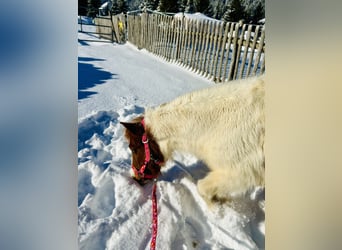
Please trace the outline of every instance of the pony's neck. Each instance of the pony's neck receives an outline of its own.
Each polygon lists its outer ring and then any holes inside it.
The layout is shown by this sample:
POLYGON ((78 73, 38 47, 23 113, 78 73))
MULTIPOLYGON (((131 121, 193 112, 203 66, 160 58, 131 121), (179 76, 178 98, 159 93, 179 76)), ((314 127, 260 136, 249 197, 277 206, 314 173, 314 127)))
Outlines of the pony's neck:
POLYGON ((182 133, 183 135, 182 121, 181 117, 178 117, 175 112, 170 112, 158 107, 158 108, 146 110, 144 117, 145 124, 149 131, 153 136, 159 147, 165 159, 165 161, 169 160, 172 156, 172 154, 179 146, 187 138, 183 138, 182 133))

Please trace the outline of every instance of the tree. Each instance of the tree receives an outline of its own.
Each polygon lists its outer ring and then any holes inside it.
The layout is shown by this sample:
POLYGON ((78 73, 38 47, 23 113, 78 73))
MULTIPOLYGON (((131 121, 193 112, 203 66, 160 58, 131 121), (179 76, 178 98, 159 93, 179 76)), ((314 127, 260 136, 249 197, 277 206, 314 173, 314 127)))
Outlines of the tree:
POLYGON ((139 9, 143 9, 146 8, 150 10, 156 10, 158 6, 159 2, 159 0, 144 0, 144 2, 143 0, 139 6, 139 9))
POLYGON ((87 0, 78 0, 78 15, 82 16, 86 16, 87 14, 87 0))
POLYGON ((179 11, 178 8, 178 0, 160 0, 159 3, 157 10, 161 12, 166 12, 177 13, 179 11))
POLYGON ((254 5, 249 11, 249 22, 255 24, 257 24, 259 20, 263 19, 265 16, 265 11, 263 2, 260 1, 254 5))
POLYGON ((110 10, 112 15, 115 15, 121 13, 120 8, 119 8, 117 0, 112 0, 112 5, 111 10, 110 10))
POLYGON ((184 12, 189 13, 201 12, 202 13, 207 14, 209 9, 209 0, 188 0, 186 1, 186 5, 184 11, 184 12))
POLYGON ((97 16, 99 10, 98 10, 101 5, 101 0, 88 0, 87 11, 87 16, 90 17, 96 17, 96 14, 97 16))
POLYGON ((218 0, 217 0, 213 2, 212 2, 209 7, 207 12, 208 16, 209 16, 216 19, 220 20, 223 16, 227 8, 227 7, 222 1, 218 0))
POLYGON ((188 13, 195 13, 197 11, 194 3, 194 0, 188 0, 187 2, 187 6, 185 8, 185 12, 188 13))
POLYGON ((118 7, 120 11, 120 13, 127 13, 128 9, 128 6, 126 0, 117 0, 118 7))
POLYGON ((179 12, 185 12, 185 11, 187 4, 188 0, 178 0, 177 4, 178 2, 178 8, 179 12))
POLYGON ((233 0, 228 4, 226 12, 224 13, 223 20, 226 21, 233 22, 237 22, 246 18, 246 14, 244 9, 245 9, 240 0, 233 0))
POLYGON ((195 3, 196 11, 196 12, 200 12, 206 14, 208 14, 208 10, 210 2, 208 1, 210 0, 195 0, 194 3, 195 3))
POLYGON ((112 5, 111 10, 110 10, 113 15, 119 14, 122 13, 126 13, 128 10, 128 6, 125 0, 112 0, 112 5))

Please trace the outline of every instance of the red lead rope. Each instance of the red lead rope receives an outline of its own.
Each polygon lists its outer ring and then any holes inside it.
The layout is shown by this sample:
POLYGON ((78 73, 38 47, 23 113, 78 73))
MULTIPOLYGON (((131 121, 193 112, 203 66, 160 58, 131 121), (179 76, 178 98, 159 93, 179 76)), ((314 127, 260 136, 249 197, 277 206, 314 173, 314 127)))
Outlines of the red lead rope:
POLYGON ((156 189, 156 181, 153 186, 152 193, 152 237, 150 245, 150 249, 153 250, 155 250, 157 234, 158 226, 158 217, 157 206, 156 189))

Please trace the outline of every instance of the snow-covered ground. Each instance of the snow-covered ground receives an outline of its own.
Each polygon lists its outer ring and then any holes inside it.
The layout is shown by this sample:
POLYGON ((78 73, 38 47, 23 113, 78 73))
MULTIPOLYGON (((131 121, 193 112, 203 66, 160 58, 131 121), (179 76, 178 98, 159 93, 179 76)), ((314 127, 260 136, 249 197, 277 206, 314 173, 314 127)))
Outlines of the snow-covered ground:
MULTIPOLYGON (((187 92, 209 86, 213 83, 178 65, 168 63, 144 50, 138 50, 131 44, 120 45, 108 43, 79 41, 78 50, 79 81, 78 94, 79 109, 78 129, 78 212, 79 248, 84 250, 107 249, 148 249, 151 236, 151 218, 152 210, 151 194, 152 184, 141 186, 131 178, 130 161, 130 152, 123 136, 123 129, 118 121, 128 121, 133 117, 144 112, 144 107, 159 105, 187 92)), ((219 205, 209 209, 197 192, 196 182, 204 176, 207 171, 206 167, 191 155, 176 154, 174 162, 168 162, 157 183, 158 214, 159 226, 156 249, 264 249, 264 210, 259 207, 264 200, 264 191, 260 189, 253 190, 243 198, 231 204, 219 205)), ((86 38, 87 34, 79 34, 79 38, 86 38)))

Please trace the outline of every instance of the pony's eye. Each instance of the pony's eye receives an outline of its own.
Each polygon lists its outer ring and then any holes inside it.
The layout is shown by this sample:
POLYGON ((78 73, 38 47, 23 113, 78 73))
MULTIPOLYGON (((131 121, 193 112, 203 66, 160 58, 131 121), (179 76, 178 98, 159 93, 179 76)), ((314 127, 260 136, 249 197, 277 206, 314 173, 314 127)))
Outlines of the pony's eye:
POLYGON ((129 145, 129 147, 132 152, 133 153, 137 153, 137 148, 136 148, 131 145, 129 145))

